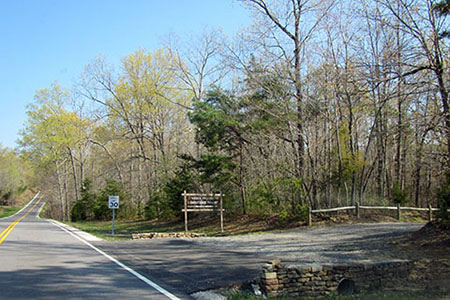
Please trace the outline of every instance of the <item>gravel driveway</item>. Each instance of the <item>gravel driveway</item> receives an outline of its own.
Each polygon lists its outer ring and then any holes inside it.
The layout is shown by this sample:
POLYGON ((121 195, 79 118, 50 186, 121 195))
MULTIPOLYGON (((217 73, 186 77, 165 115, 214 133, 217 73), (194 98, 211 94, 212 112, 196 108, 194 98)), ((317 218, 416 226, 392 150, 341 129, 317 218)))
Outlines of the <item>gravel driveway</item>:
POLYGON ((396 258, 394 248, 390 242, 394 239, 420 229, 425 224, 421 223, 386 223, 384 224, 361 224, 306 228, 298 228, 277 233, 210 238, 195 238, 136 240, 115 242, 101 241, 94 244, 167 289, 180 295, 186 295, 195 292, 244 282, 256 278, 265 262, 279 258, 284 263, 323 263, 372 260, 381 260, 396 258))
POLYGON ((393 257, 391 241, 400 236, 419 230, 425 223, 380 223, 376 224, 361 224, 306 228, 298 228, 280 233, 274 233, 228 237, 206 238, 193 239, 193 242, 200 245, 219 249, 266 256, 275 259, 280 259, 284 262, 293 262, 297 263, 310 262, 345 262, 389 259, 393 257))

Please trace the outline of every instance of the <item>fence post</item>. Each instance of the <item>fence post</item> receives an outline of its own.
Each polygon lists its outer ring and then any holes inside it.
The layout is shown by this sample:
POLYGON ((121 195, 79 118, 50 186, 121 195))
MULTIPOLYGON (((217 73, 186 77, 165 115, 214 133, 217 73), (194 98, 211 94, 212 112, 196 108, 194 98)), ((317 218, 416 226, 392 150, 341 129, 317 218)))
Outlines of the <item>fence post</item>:
POLYGON ((359 203, 357 200, 356 202, 355 208, 356 212, 356 217, 359 218, 360 216, 359 203))
POLYGON ((187 193, 185 189, 183 194, 184 200, 184 209, 185 225, 185 233, 188 233, 188 219, 187 202, 187 193))
POLYGON ((220 192, 220 222, 221 230, 222 234, 224 232, 223 217, 223 195, 221 190, 220 192))
POLYGON ((432 219, 432 207, 430 203, 428 206, 429 210, 429 214, 428 218, 431 223, 432 219))
POLYGON ((400 204, 399 202, 397 205, 397 220, 399 220, 400 222, 401 217, 401 213, 400 204))
POLYGON ((307 215, 308 213, 307 220, 307 224, 308 226, 312 226, 312 218, 311 214, 312 214, 311 208, 309 205, 307 208, 307 215))

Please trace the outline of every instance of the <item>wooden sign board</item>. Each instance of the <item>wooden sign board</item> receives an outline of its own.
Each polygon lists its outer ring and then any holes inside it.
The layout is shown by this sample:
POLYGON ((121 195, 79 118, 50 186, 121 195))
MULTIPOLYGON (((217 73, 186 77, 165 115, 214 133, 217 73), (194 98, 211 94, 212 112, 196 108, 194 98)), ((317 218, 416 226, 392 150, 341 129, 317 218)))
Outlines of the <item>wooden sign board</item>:
POLYGON ((222 233, 223 231, 223 193, 215 194, 190 194, 185 191, 182 195, 184 199, 184 207, 183 211, 185 216, 185 232, 188 232, 188 212, 213 212, 217 211, 220 212, 221 228, 222 233))

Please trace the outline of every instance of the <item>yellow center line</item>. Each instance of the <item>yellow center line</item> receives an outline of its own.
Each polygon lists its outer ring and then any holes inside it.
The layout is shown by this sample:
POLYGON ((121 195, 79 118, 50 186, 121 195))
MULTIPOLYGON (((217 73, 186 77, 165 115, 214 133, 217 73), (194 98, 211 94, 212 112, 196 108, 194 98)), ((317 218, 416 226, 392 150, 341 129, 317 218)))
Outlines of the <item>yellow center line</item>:
POLYGON ((17 219, 8 226, 0 235, 0 246, 2 243, 6 238, 19 222, 27 216, 37 205, 40 202, 42 198, 42 196, 23 216, 17 219))

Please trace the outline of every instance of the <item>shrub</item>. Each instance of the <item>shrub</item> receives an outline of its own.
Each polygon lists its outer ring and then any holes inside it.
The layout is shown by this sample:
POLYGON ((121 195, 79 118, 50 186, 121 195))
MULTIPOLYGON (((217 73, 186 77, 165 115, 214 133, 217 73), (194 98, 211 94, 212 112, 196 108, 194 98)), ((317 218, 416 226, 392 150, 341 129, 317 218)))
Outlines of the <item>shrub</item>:
POLYGON ((91 220, 94 218, 94 214, 93 210, 96 199, 96 195, 91 192, 91 185, 92 181, 89 179, 85 179, 81 188, 81 199, 76 202, 71 211, 71 218, 72 222, 87 220, 91 220))
POLYGON ((95 220, 108 220, 112 218, 112 210, 108 208, 108 197, 111 195, 118 195, 120 198, 120 207, 117 213, 117 217, 124 217, 128 212, 127 205, 127 201, 128 195, 123 189, 122 185, 118 182, 114 180, 107 180, 105 188, 101 190, 99 194, 96 198, 95 203, 93 208, 93 212, 95 220))
POLYGON ((393 203, 398 204, 405 204, 407 201, 407 195, 406 191, 402 189, 398 183, 394 183, 394 184, 391 190, 391 199, 393 203))
POLYGON ((297 204, 293 209, 293 217, 294 217, 302 221, 306 221, 307 220, 308 212, 308 206, 305 204, 297 204))
POLYGON ((183 207, 183 197, 181 196, 184 190, 191 192, 195 192, 197 189, 195 183, 195 177, 192 173, 189 166, 185 164, 176 171, 173 177, 160 187, 159 191, 155 192, 150 198, 145 209, 145 216, 147 219, 160 218, 171 218, 175 216, 181 216, 181 211, 183 207))
POLYGON ((78 200, 72 208, 71 213, 71 220, 72 222, 76 222, 84 220, 86 220, 86 211, 82 201, 78 200))

